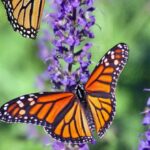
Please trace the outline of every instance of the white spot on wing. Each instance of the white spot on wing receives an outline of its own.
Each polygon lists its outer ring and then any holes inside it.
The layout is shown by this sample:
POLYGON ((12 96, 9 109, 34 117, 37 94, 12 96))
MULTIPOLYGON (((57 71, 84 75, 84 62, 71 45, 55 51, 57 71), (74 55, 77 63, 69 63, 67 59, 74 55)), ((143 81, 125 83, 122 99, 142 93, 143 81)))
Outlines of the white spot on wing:
POLYGON ((25 98, 26 97, 22 96, 20 98, 21 100, 25 98))
POLYGON ((119 63, 119 61, 118 60, 114 60, 114 65, 118 65, 119 63))
POLYGON ((123 48, 121 44, 118 44, 118 47, 122 49, 123 48))

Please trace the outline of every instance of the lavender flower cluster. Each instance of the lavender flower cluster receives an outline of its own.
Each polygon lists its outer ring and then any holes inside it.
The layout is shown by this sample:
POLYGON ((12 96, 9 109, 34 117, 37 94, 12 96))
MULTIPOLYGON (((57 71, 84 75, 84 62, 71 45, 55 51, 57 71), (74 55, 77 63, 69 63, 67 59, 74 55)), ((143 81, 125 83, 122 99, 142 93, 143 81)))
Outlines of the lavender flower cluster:
POLYGON ((148 99, 146 108, 144 112, 144 117, 142 122, 143 126, 145 126, 147 130, 143 135, 142 141, 141 139, 139 145, 138 150, 150 150, 150 96, 148 99))
MULTIPOLYGON (((39 75, 37 85, 41 90, 45 90, 45 81, 51 80, 52 86, 50 91, 55 90, 53 91, 60 90, 72 91, 76 86, 79 82, 84 83, 86 82, 89 76, 89 72, 88 67, 91 62, 91 54, 89 51, 92 46, 92 43, 85 41, 94 38, 94 35, 90 28, 95 24, 95 17, 91 14, 94 10, 93 4, 94 0, 50 0, 50 6, 53 10, 51 12, 44 15, 43 23, 48 25, 48 28, 44 29, 39 39, 39 55, 42 60, 46 63, 48 67, 46 71, 40 76, 39 75)), ((47 136, 41 138, 45 140, 44 143, 50 142, 53 150, 58 150, 72 149, 70 146, 57 141, 53 142, 47 139, 47 136)), ((88 144, 84 144, 73 148, 79 150, 89 150, 88 144)), ((39 138, 41 139, 38 132, 34 130, 35 137, 39 138)), ((29 131, 30 133, 30 126, 29 131)))
POLYGON ((39 52, 41 59, 45 61, 48 65, 48 69, 45 73, 48 78, 54 86, 53 88, 58 89, 70 90, 74 89, 78 82, 85 83, 89 76, 89 72, 88 67, 91 62, 91 54, 89 50, 93 45, 89 42, 84 41, 88 39, 94 38, 94 33, 89 29, 95 24, 95 17, 91 14, 94 10, 93 4, 93 0, 54 0, 52 8, 53 8, 52 12, 45 16, 48 16, 43 20, 49 23, 49 29, 44 31, 42 36, 39 41, 39 47, 40 51, 39 52))

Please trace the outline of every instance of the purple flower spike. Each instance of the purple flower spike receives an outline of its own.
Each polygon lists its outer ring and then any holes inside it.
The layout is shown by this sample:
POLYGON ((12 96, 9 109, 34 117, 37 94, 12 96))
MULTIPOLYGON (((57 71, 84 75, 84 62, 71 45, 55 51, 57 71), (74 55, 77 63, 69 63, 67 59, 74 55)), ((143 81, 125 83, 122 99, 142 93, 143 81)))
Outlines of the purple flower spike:
POLYGON ((147 141, 142 140, 142 142, 141 140, 138 148, 138 150, 149 150, 150 148, 150 146, 147 141))
POLYGON ((65 147, 63 143, 56 141, 52 143, 52 146, 53 150, 65 150, 65 147))
POLYGON ((143 125, 150 125, 150 111, 148 110, 144 113, 146 113, 142 122, 143 125))
MULTIPOLYGON (((84 41, 89 38, 94 38, 94 35, 90 28, 95 24, 95 18, 92 14, 95 9, 93 6, 93 0, 54 0, 54 4, 53 4, 52 8, 54 8, 52 13, 45 15, 48 17, 43 21, 47 22, 45 23, 50 22, 48 30, 44 30, 44 34, 42 36, 39 41, 39 54, 41 59, 48 63, 48 69, 49 79, 54 86, 55 87, 61 89, 74 89, 76 86, 78 81, 85 83, 89 76, 88 66, 90 65, 91 54, 89 51, 92 46, 92 43, 86 43, 81 50, 77 47, 84 41), (79 64, 79 68, 74 69, 73 64, 79 64), (73 72, 73 77, 71 76, 73 72)), ((38 83, 43 85, 40 82, 38 83)))
POLYGON ((96 139, 93 139, 92 144, 96 144, 96 139))
POLYGON ((71 53, 67 55, 67 57, 66 55, 64 59, 68 64, 73 63, 74 59, 73 54, 71 53))
MULTIPOLYGON (((91 56, 90 49, 92 48, 92 44, 90 43, 90 39, 95 37, 90 28, 95 24, 95 18, 92 14, 95 9, 93 6, 94 0, 54 0, 49 2, 52 4, 50 6, 52 9, 51 13, 44 13, 46 17, 43 19, 43 23, 47 24, 48 28, 44 29, 43 33, 39 39, 39 56, 47 65, 47 69, 41 76, 37 78, 37 85, 40 90, 44 90, 46 86, 46 81, 51 81, 51 87, 50 91, 59 91, 57 90, 66 91, 74 91, 77 84, 81 83, 85 84, 87 81, 90 75, 88 67, 91 63, 91 56)), ((63 150, 67 149, 69 145, 65 145, 62 143, 57 141, 52 143, 53 150, 63 150)), ((79 146, 77 146, 79 150, 89 150, 88 144, 84 144, 79 146)), ((46 144, 49 143, 49 139, 46 137, 41 137, 41 141, 46 144)))
POLYGON ((79 146, 79 150, 89 150, 89 148, 87 144, 84 144, 79 146))
POLYGON ((146 137, 148 142, 150 142, 150 131, 147 131, 145 134, 146 137))
POLYGON ((150 129, 149 131, 150 123, 150 98, 148 98, 147 102, 147 106, 145 111, 143 112, 144 116, 144 118, 142 122, 142 123, 147 129, 147 130, 144 134, 144 136, 140 142, 139 145, 138 150, 150 150, 150 129))

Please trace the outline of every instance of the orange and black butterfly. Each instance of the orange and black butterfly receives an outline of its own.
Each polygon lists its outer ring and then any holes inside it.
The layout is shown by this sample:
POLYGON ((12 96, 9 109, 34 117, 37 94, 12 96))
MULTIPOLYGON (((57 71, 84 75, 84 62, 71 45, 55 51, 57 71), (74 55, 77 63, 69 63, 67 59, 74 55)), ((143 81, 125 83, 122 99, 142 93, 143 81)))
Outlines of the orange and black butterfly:
POLYGON ((106 130, 110 125, 114 117, 116 104, 115 95, 115 90, 118 78, 126 63, 128 58, 128 48, 126 44, 120 43, 107 52, 93 71, 85 85, 81 84, 78 84, 74 91, 62 92, 52 92, 36 93, 22 96, 10 101, 2 106, 0 109, 0 120, 10 123, 16 122, 27 123, 44 126, 44 128, 48 134, 55 139, 65 142, 76 144, 90 142, 93 140, 93 131, 94 129, 101 138, 106 130))
POLYGON ((35 38, 37 34, 37 32, 39 28, 42 15, 45 2, 45 0, 2 0, 3 3, 5 7, 7 13, 8 19, 10 22, 14 30, 20 32, 21 35, 28 38, 35 38))

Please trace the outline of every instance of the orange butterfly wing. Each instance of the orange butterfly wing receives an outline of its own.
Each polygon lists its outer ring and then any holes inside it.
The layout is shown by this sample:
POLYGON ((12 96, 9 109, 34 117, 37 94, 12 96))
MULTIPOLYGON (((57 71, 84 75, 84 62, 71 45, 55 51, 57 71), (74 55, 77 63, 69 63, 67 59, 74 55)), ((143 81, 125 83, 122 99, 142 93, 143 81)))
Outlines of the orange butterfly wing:
POLYGON ((115 102, 116 104, 115 95, 115 90, 118 78, 126 63, 128 58, 128 48, 126 44, 121 43, 110 49, 100 61, 99 63, 94 70, 89 79, 85 85, 85 89, 87 93, 87 99, 93 118, 96 130, 100 137, 103 135, 106 130, 110 125, 114 116, 115 110, 115 102))
POLYGON ((86 118, 85 113, 78 100, 76 99, 74 94, 69 92, 66 92, 62 93, 47 93, 39 94, 39 93, 22 96, 11 101, 3 105, 0 109, 0 119, 5 122, 13 122, 32 123, 32 124, 44 126, 46 130, 52 137, 62 141, 74 143, 88 142, 93 140, 92 139, 91 132, 86 118))
POLYGON ((75 143, 73 144, 82 143, 91 142, 93 140, 90 129, 88 125, 88 123, 84 112, 81 106, 78 102, 74 102, 73 106, 70 108, 68 108, 69 110, 63 118, 62 116, 59 120, 58 118, 59 121, 55 122, 54 125, 55 127, 52 132, 51 128, 45 127, 45 131, 53 137, 63 142, 66 141, 70 143, 75 143), (64 139, 60 138, 63 137, 64 137, 64 139))
POLYGON ((98 133, 99 137, 102 137, 106 131, 107 127, 108 129, 114 117, 115 113, 115 106, 116 106, 115 102, 115 98, 113 97, 106 98, 100 97, 96 97, 88 95, 87 97, 88 101, 88 105, 89 105, 92 116, 94 121, 96 132, 98 133))
POLYGON ((39 26, 41 19, 45 2, 45 0, 36 0, 38 1, 32 0, 25 1, 23 0, 2 0, 2 3, 3 1, 7 13, 8 19, 10 22, 12 26, 15 31, 19 31, 22 36, 29 38, 35 38, 37 33, 38 28, 39 30, 39 26))

